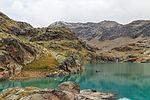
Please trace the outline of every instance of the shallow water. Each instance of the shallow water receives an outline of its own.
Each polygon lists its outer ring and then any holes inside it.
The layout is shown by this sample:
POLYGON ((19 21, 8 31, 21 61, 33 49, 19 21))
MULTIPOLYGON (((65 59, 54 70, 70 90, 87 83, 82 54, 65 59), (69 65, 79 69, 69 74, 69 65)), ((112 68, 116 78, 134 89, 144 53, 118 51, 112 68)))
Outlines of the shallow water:
POLYGON ((81 87, 81 89, 93 89, 104 92, 111 92, 117 94, 119 98, 124 98, 124 100, 150 100, 150 63, 110 63, 108 64, 89 64, 85 65, 86 67, 86 69, 82 74, 78 75, 71 75, 63 77, 51 78, 46 78, 36 79, 17 81, 8 81, 0 82, 0 91, 12 87, 24 87, 31 86, 43 88, 56 88, 58 85, 59 84, 66 81, 71 81, 79 83, 81 87))

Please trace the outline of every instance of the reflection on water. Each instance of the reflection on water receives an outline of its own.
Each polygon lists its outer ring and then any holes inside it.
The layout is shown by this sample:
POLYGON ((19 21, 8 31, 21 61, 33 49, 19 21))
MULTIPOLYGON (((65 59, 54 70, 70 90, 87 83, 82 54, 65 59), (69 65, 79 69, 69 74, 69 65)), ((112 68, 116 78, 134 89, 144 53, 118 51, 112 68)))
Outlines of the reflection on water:
POLYGON ((141 64, 137 63, 113 63, 111 64, 90 64, 86 65, 86 70, 80 75, 69 75, 64 77, 50 78, 45 78, 28 80, 20 81, 5 81, 0 83, 0 91, 12 87, 24 87, 31 86, 43 88, 56 88, 58 85, 59 84, 66 81, 71 81, 75 82, 80 83, 81 89, 94 89, 105 92, 112 92, 118 94, 119 97, 131 98, 129 99, 133 100, 150 100, 150 64, 146 63, 141 64))

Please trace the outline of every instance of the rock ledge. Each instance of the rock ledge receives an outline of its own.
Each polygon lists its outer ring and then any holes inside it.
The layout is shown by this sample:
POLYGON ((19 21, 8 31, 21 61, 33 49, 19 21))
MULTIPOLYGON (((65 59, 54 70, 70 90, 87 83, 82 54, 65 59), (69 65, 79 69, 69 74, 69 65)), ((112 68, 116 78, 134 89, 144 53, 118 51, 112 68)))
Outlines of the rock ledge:
POLYGON ((61 84, 58 86, 58 89, 43 89, 31 87, 21 88, 11 88, 3 91, 0 95, 0 100, 117 100, 116 98, 113 94, 109 93, 104 93, 98 92, 95 90, 80 90, 80 86, 78 84, 70 82, 66 82, 61 84))

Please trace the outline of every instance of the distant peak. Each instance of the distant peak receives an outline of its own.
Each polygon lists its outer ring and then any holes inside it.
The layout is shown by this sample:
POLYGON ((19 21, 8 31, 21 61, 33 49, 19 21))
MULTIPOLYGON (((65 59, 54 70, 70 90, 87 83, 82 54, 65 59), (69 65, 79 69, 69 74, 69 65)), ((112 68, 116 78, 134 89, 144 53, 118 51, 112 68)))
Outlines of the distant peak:
POLYGON ((134 20, 136 21, 132 21, 132 22, 128 24, 133 25, 140 25, 141 24, 142 25, 148 23, 150 23, 150 20, 134 20))
POLYGON ((118 22, 105 20, 103 21, 98 23, 98 24, 108 28, 120 25, 122 24, 116 23, 118 22))
POLYGON ((115 21, 104 20, 104 21, 99 22, 99 24, 120 24, 115 21))
POLYGON ((58 21, 53 23, 48 27, 54 26, 57 27, 62 27, 67 26, 67 23, 62 21, 58 21))

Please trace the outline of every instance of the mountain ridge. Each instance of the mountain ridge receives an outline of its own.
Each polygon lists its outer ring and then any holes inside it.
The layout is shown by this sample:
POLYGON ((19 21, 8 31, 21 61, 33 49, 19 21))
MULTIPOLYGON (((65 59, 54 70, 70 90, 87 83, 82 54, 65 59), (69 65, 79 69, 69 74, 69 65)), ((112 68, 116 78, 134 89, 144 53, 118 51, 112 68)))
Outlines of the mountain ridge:
POLYGON ((140 36, 141 35, 146 36, 144 37, 149 36, 148 32, 150 32, 147 30, 145 30, 150 27, 150 20, 137 20, 130 22, 132 23, 124 24, 120 24, 114 21, 106 21, 106 20, 101 22, 95 23, 90 22, 84 23, 76 23, 60 22, 62 21, 56 22, 50 25, 51 27, 51 25, 55 26, 57 23, 57 26, 64 26, 68 27, 74 32, 75 32, 78 37, 84 38, 88 40, 92 40, 91 39, 96 37, 97 38, 101 41, 106 40, 113 39, 111 40, 121 37, 127 37, 136 38, 140 36), (146 27, 147 27, 146 29, 145 28, 146 27))

